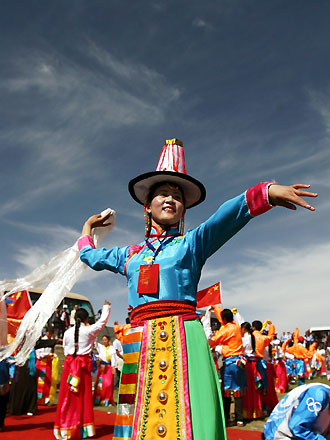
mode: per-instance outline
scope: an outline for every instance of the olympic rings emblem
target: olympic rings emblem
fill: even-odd
[[[320,411],[322,408],[322,406],[320,402],[316,402],[313,397],[309,397],[306,402],[307,403],[307,407],[308,411],[312,412],[313,413],[317,416]]]

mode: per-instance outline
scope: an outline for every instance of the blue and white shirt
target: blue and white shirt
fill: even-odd
[[[330,387],[316,382],[315,384],[303,385],[294,389],[281,400],[274,409],[264,427],[264,434],[267,440],[276,440],[287,439],[322,440],[329,439],[330,429]]]

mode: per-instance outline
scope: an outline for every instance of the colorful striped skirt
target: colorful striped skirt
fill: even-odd
[[[226,440],[226,434],[220,386],[214,363],[201,323],[190,315],[163,317],[132,323],[132,327],[124,338],[124,363],[122,372],[117,413],[113,440],[146,440],[161,438],[188,440]]]

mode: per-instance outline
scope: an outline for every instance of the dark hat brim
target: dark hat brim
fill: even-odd
[[[144,205],[148,197],[151,187],[157,183],[164,182],[172,182],[177,184],[183,190],[185,201],[185,207],[188,209],[197,205],[204,201],[206,196],[206,191],[204,185],[196,179],[188,175],[179,172],[163,171],[155,171],[142,174],[131,180],[128,187],[130,193],[134,200],[140,204]]]

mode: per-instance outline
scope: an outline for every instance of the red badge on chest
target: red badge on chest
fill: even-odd
[[[157,293],[158,289],[159,269],[159,264],[153,264],[149,265],[141,265],[140,267],[139,278],[138,282],[137,293],[142,294],[153,294]]]

